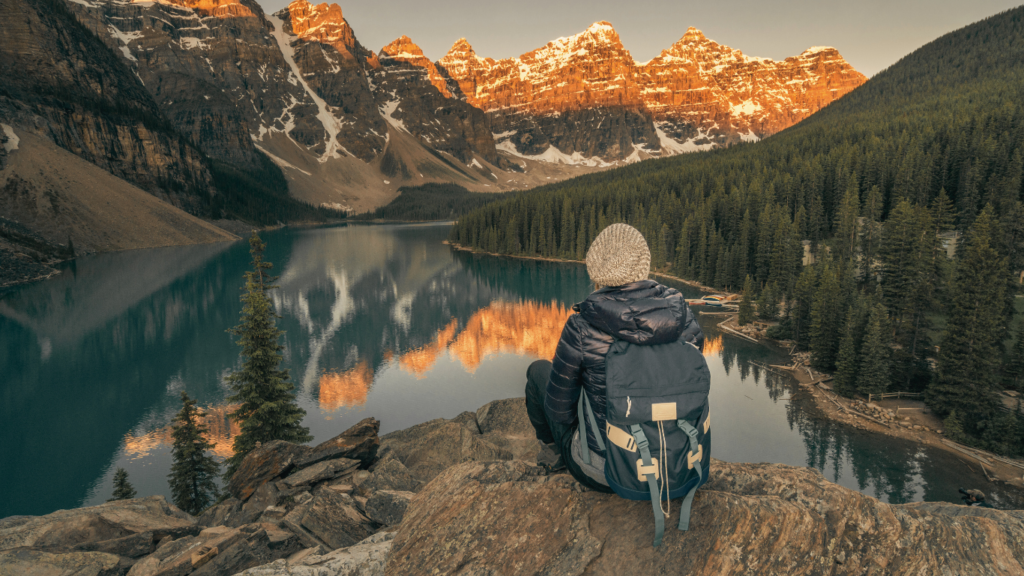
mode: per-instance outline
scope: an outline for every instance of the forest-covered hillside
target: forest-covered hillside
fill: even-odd
[[[365,220],[433,221],[457,218],[468,212],[497,200],[503,196],[492,193],[480,193],[470,192],[463,187],[453,183],[428,183],[417,187],[403,187],[399,189],[399,196],[386,205],[368,213],[357,215],[354,219]]]
[[[723,289],[741,290],[759,299],[761,315],[782,320],[775,333],[811,350],[816,368],[836,372],[837,386],[846,394],[883,390],[925,390],[930,405],[947,419],[953,436],[1007,453],[1024,452],[1024,419],[999,409],[997,390],[1024,387],[1024,338],[1013,338],[1016,276],[1024,266],[1024,209],[1021,204],[1024,161],[1024,10],[1023,6],[955,31],[915,51],[859,88],[798,125],[758,143],[643,163],[547,186],[484,207],[461,218],[451,233],[452,241],[488,251],[582,259],[592,238],[610,222],[627,222],[639,228],[649,240],[655,267]],[[940,238],[958,233],[957,260],[948,262]],[[803,267],[805,240],[818,263]],[[946,322],[941,333],[932,324]]]

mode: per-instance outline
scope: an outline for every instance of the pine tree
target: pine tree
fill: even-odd
[[[240,406],[229,416],[240,425],[241,433],[236,436],[233,443],[234,454],[227,461],[226,479],[230,479],[246,455],[259,444],[279,439],[301,444],[312,439],[308,429],[301,425],[305,411],[297,405],[293,385],[289,380],[289,372],[278,368],[282,359],[279,341],[283,332],[276,327],[276,314],[267,292],[275,287],[272,283],[277,279],[266,274],[273,265],[262,260],[266,246],[255,232],[250,239],[253,270],[245,273],[246,282],[240,324],[228,332],[238,336],[237,344],[241,347],[242,368],[226,378],[232,393],[227,400]]]
[[[113,496],[108,501],[132,499],[136,497],[136,491],[128,480],[128,475],[126,470],[122,468],[117,468],[113,480],[114,487]]]
[[[927,391],[926,400],[937,414],[948,414],[956,408],[964,420],[965,431],[972,434],[977,424],[993,410],[996,401],[995,394],[999,373],[999,349],[1004,338],[1006,325],[1003,306],[1008,274],[1006,259],[999,254],[993,245],[997,231],[992,208],[988,205],[978,216],[968,234],[959,255],[953,290],[955,295],[950,302],[946,328],[943,333],[938,356],[938,375]]]
[[[859,369],[859,360],[861,345],[864,336],[865,308],[861,298],[857,298],[847,313],[837,358],[833,387],[837,393],[847,397],[852,397],[857,391],[857,380]]]
[[[810,345],[810,330],[812,322],[811,317],[813,298],[817,288],[818,277],[817,272],[818,266],[807,266],[803,270],[797,280],[793,294],[792,312],[790,315],[792,327],[792,338],[796,341],[798,349],[807,350]]]
[[[1015,345],[1008,356],[1003,368],[1004,383],[1009,388],[1019,391],[1024,391],[1024,319],[1022,319],[1018,331]]]
[[[821,279],[814,296],[811,313],[810,345],[812,365],[817,370],[831,372],[835,367],[843,324],[846,312],[842,296],[840,273],[835,264],[827,259],[822,263]]]
[[[168,477],[171,490],[173,503],[182,510],[196,516],[218,498],[218,491],[215,480],[219,470],[219,465],[214,458],[206,453],[214,447],[206,438],[207,427],[201,422],[201,415],[196,406],[196,401],[190,398],[185,391],[181,391],[182,408],[172,423],[173,429],[172,468]]]
[[[757,302],[757,310],[759,318],[768,321],[773,321],[778,318],[779,308],[779,290],[777,284],[773,282],[765,286]]]
[[[957,442],[965,442],[967,439],[961,419],[956,410],[954,408],[944,420],[943,426],[944,428],[943,433],[945,437]]]
[[[738,325],[743,326],[751,323],[754,318],[754,309],[753,300],[754,296],[752,279],[748,273],[745,279],[742,296],[742,300],[739,306],[738,319]]]
[[[873,305],[864,333],[863,343],[861,347],[857,383],[858,391],[862,394],[881,394],[888,390],[890,383],[890,365],[891,349],[888,338],[889,334],[888,317],[885,307],[881,303]]]

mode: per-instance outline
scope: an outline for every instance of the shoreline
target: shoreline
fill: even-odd
[[[869,432],[914,442],[942,450],[957,457],[969,467],[979,469],[991,483],[999,482],[1024,489],[1024,461],[1015,460],[951,441],[944,435],[943,422],[929,410],[921,400],[906,398],[886,399],[869,401],[859,398],[848,398],[835,393],[829,384],[834,375],[816,371],[808,365],[809,352],[796,352],[793,347],[787,352],[782,342],[764,338],[755,338],[739,333],[728,324],[736,320],[738,314],[733,314],[717,323],[717,328],[724,328],[728,333],[762,345],[777,348],[789,357],[792,363],[788,366],[757,364],[760,368],[790,377],[812,400],[815,407],[825,417],[834,422],[841,423]]]
[[[828,384],[832,379],[832,375],[815,371],[806,364],[807,352],[796,352],[794,347],[787,352],[781,342],[765,338],[756,338],[742,332],[732,325],[738,316],[738,312],[732,312],[713,324],[725,334],[768,347],[773,347],[788,355],[793,364],[789,366],[759,365],[764,369],[788,376],[813,400],[814,407],[826,418],[834,422],[846,424],[865,431],[915,442],[943,450],[955,456],[968,466],[980,468],[991,483],[999,482],[1024,489],[1024,463],[952,442],[942,434],[942,421],[928,411],[921,400],[891,399],[869,402],[860,399],[843,397],[833,392]],[[446,240],[442,242],[460,251],[491,256],[564,263],[586,264],[582,261],[556,258],[502,254],[473,249]],[[730,295],[699,283],[664,273],[651,271],[651,275],[670,279],[707,292]],[[894,412],[899,420],[891,419]]]

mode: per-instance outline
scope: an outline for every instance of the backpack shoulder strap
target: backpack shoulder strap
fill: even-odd
[[[704,472],[701,465],[701,461],[703,453],[702,446],[698,443],[697,434],[697,429],[684,420],[680,419],[677,422],[678,427],[686,433],[689,438],[689,445],[688,464],[697,471],[699,479],[697,485],[698,485],[704,480]],[[689,520],[692,503],[697,488],[696,486],[688,492],[681,505],[678,527],[679,531],[687,531],[689,526]],[[696,455],[693,450],[694,446],[698,447]]]
[[[600,450],[605,451],[606,447],[600,433],[600,430],[598,426],[585,389],[581,389],[581,395],[578,404],[578,410],[579,430],[581,434],[580,439],[581,456],[587,465],[591,464],[590,454],[587,437],[587,421],[593,429],[596,441]]]

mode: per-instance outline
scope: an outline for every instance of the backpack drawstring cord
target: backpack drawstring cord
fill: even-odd
[[[660,476],[659,495],[659,506],[666,518],[670,516],[671,505],[670,502],[670,493],[668,487],[668,473],[669,471],[667,459],[667,446],[664,429],[662,421],[658,421],[659,437],[659,454],[660,458],[659,467],[663,467],[663,471],[659,472]],[[661,493],[665,493],[665,507],[661,503]]]

